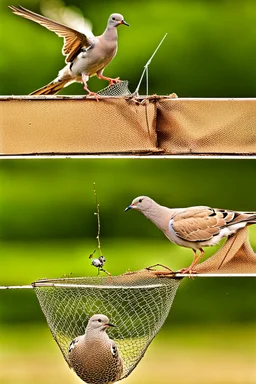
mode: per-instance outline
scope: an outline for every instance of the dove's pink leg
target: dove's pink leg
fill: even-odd
[[[204,255],[204,250],[201,248],[199,249],[200,253],[198,256],[197,253],[195,249],[193,249],[194,254],[194,258],[192,263],[191,264],[188,268],[184,268],[180,270],[180,273],[184,274],[188,273],[190,274],[195,273],[197,272],[193,271],[193,267],[197,265],[199,261]]]
[[[96,98],[97,102],[98,100],[98,94],[89,90],[87,84],[87,76],[84,74],[82,74],[82,78],[84,86],[84,91],[85,89],[88,93],[88,96],[92,96]]]
[[[109,85],[116,84],[116,83],[120,83],[121,81],[119,77],[114,79],[112,78],[107,77],[101,74],[103,73],[100,71],[96,73],[97,77],[100,79],[109,81]]]

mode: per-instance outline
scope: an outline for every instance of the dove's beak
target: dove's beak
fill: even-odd
[[[129,24],[124,20],[123,20],[119,23],[127,26],[129,26]]]
[[[110,327],[115,327],[115,325],[111,323],[107,323],[109,324],[105,324]]]
[[[133,205],[130,205],[123,211],[126,212],[134,207],[131,206]]]

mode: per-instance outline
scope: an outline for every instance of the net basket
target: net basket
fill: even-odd
[[[117,326],[109,331],[109,336],[116,344],[123,362],[123,373],[121,379],[128,376],[142,358],[147,348],[162,326],[170,310],[176,293],[180,283],[180,279],[168,278],[159,278],[149,272],[137,272],[113,277],[91,277],[56,279],[41,280],[34,283],[34,288],[41,307],[53,336],[59,347],[66,361],[69,365],[68,349],[71,341],[78,336],[84,334],[88,320],[92,315],[100,313],[105,315]]]

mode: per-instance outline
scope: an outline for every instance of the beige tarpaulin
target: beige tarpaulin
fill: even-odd
[[[26,98],[21,100],[14,99],[1,102],[0,123],[1,134],[0,139],[0,154],[63,153],[120,153],[132,151],[140,152],[149,151],[157,151],[155,125],[156,111],[154,103],[143,104],[121,98],[113,99],[108,98],[99,101],[91,100],[57,98],[59,99],[51,99]]]
[[[256,154],[256,99],[174,99],[170,97],[164,97],[152,96],[147,98],[121,97],[106,97],[98,101],[80,96],[76,97],[53,96],[47,97],[6,97],[0,97],[0,155],[39,154],[94,154],[107,153],[122,154],[126,153],[137,154],[217,154]]]
[[[215,99],[210,100],[204,99],[174,99],[170,100],[162,99],[157,102],[157,107],[158,111],[157,118],[158,139],[159,147],[168,153],[179,154],[187,154],[192,153],[196,154],[205,153],[219,154],[246,153],[256,153],[256,100],[235,99],[231,100]]]

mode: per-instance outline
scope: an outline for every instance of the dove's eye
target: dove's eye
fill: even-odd
[[[116,20],[116,18],[114,17],[112,17],[112,20]]]
[[[139,199],[139,203],[141,203],[143,200],[144,199]]]
[[[100,319],[98,319],[98,322],[102,322],[102,320]]]

